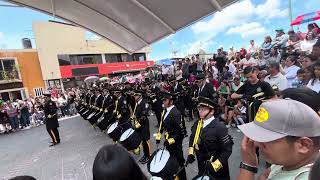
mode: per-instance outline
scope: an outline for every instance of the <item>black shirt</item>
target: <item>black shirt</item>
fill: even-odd
[[[253,85],[251,84],[247,81],[236,91],[236,94],[240,94],[245,95],[252,96],[258,93],[263,92],[264,92],[264,96],[268,98],[273,97],[275,94],[272,88],[269,83],[265,82],[263,82],[259,80],[256,84]]]

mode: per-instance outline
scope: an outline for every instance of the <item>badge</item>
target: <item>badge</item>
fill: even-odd
[[[260,107],[257,112],[256,115],[255,120],[261,123],[262,123],[267,121],[269,117],[268,112],[265,108],[261,107]]]
[[[148,110],[149,105],[147,102],[145,105],[146,110],[147,108]]]
[[[128,103],[124,100],[123,103],[126,104]]]

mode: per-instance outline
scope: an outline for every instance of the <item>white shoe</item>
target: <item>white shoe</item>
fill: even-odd
[[[230,127],[229,123],[228,125],[226,125],[227,128],[231,128]]]

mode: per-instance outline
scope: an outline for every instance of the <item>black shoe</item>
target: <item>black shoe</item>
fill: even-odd
[[[48,146],[51,147],[57,145],[59,143],[52,143],[52,144]]]
[[[145,164],[149,161],[150,157],[146,157],[142,160],[144,161],[141,161],[141,164]]]
[[[143,162],[146,158],[146,156],[143,156],[139,161],[139,162]]]
[[[50,145],[48,146],[50,147],[54,146],[58,144],[60,144],[60,142],[56,142],[58,143],[53,143]]]

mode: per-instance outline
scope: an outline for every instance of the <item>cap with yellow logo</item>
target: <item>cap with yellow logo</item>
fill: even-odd
[[[320,136],[320,118],[315,111],[308,106],[300,102],[294,100],[288,99],[279,99],[277,100],[271,100],[264,103],[260,106],[256,114],[255,119],[253,122],[239,126],[238,126],[241,131],[248,137],[253,140],[257,142],[270,142],[282,138],[286,136],[307,137],[313,137]]]

